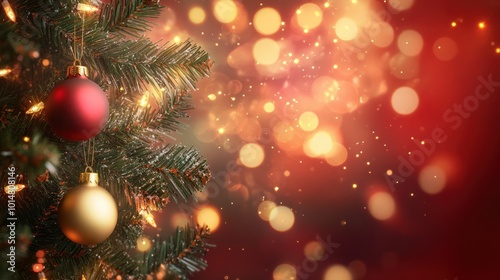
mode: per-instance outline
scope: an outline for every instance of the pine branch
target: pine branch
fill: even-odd
[[[147,19],[150,18],[157,18],[160,13],[160,6],[152,1],[134,0],[114,0],[110,3],[101,6],[100,12],[98,20],[100,27],[101,25],[104,31],[115,32],[122,36],[128,35],[134,37],[141,36],[144,32],[149,31],[152,25]]]
[[[157,196],[161,198],[171,198],[177,202],[178,197],[186,200],[190,197],[194,197],[195,193],[202,190],[204,186],[211,176],[206,160],[201,157],[195,149],[185,147],[177,145],[162,147],[154,149],[149,145],[138,141],[134,141],[119,149],[110,149],[100,148],[101,152],[96,158],[96,162],[104,162],[108,164],[100,167],[115,178],[123,178],[127,183],[134,194],[141,194],[145,196]],[[98,145],[105,145],[103,142]]]
[[[176,91],[172,93],[167,88],[161,95],[153,101],[154,105],[146,107],[142,107],[128,96],[123,96],[112,98],[110,116],[106,127],[103,131],[100,137],[106,138],[106,140],[119,146],[126,145],[131,139],[139,139],[147,142],[151,144],[151,139],[156,139],[156,141],[163,141],[167,138],[172,138],[171,132],[177,132],[187,127],[180,122],[180,119],[188,117],[186,111],[192,108],[191,104],[187,101],[190,97],[186,92]]]
[[[145,38],[134,41],[111,42],[106,38],[89,38],[84,60],[86,65],[98,72],[116,88],[124,87],[128,92],[141,87],[146,92],[148,84],[156,88],[185,89],[196,89],[195,82],[204,77],[208,76],[212,63],[207,53],[188,41],[178,44],[173,44],[167,47],[163,46],[159,48],[156,44]]]
[[[98,19],[95,15],[86,20],[88,28],[85,37],[85,52],[83,56],[84,64],[91,69],[91,75],[100,75],[103,81],[108,81],[116,88],[124,87],[128,92],[140,88],[145,91],[148,84],[152,85],[157,88],[169,87],[173,89],[195,89],[195,82],[201,78],[208,76],[213,63],[209,58],[208,54],[199,47],[194,45],[189,40],[180,44],[164,45],[160,48],[148,39],[128,40],[110,39],[108,34],[104,28],[98,25]],[[31,18],[33,25],[37,30],[37,36],[43,44],[50,44],[56,48],[71,62],[72,55],[68,50],[73,49],[73,33],[75,24],[79,35],[81,30],[81,22],[73,16],[70,9],[61,9],[55,16],[39,8],[39,14],[25,14],[26,18]]]
[[[204,257],[207,252],[209,247],[214,247],[206,242],[210,235],[209,230],[206,226],[200,227],[191,227],[187,226],[184,228],[177,228],[176,232],[166,241],[158,243],[147,252],[144,264],[146,271],[156,271],[161,264],[165,265],[168,272],[176,274],[181,279],[187,279],[188,276],[207,267]]]

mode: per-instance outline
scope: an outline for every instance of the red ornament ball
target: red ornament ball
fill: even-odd
[[[109,104],[106,95],[99,86],[84,75],[77,75],[71,76],[70,74],[67,79],[60,83],[52,90],[45,103],[45,109],[47,121],[55,134],[69,141],[82,141],[87,140],[97,135],[104,128],[109,116]]]

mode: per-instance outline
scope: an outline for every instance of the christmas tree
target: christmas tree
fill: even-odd
[[[147,237],[143,232],[155,224],[153,213],[161,211],[169,202],[187,201],[203,188],[211,176],[206,161],[195,149],[176,144],[174,135],[187,127],[181,122],[191,107],[190,96],[198,80],[209,75],[212,64],[208,54],[190,41],[179,43],[152,43],[144,34],[152,28],[151,19],[159,16],[161,7],[156,0],[113,0],[106,4],[99,1],[56,0],[44,1],[24,0],[5,2],[0,17],[0,142],[1,186],[6,186],[1,196],[1,279],[186,279],[193,273],[206,267],[205,255],[209,247],[209,229],[203,225],[179,228],[169,236]],[[97,121],[92,119],[98,110],[103,114]],[[78,98],[71,94],[86,92]],[[76,205],[83,208],[74,214]],[[59,101],[61,93],[67,100]],[[92,178],[97,172],[98,182]],[[89,194],[98,189],[100,194]]]

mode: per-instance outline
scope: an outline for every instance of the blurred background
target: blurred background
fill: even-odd
[[[174,204],[156,217],[159,231],[169,232],[193,219],[212,228],[214,248],[208,254],[208,269],[195,275],[192,279],[320,279],[329,280],[376,279],[499,279],[500,245],[500,179],[494,174],[498,173],[500,100],[500,0],[463,1],[389,0],[276,1],[186,0],[161,2],[166,7],[149,38],[166,42],[179,42],[189,39],[209,52],[215,63],[211,76],[199,82],[188,130],[174,140],[198,148],[211,164],[213,178],[197,201]]]

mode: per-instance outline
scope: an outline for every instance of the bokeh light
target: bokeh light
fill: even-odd
[[[389,63],[391,74],[398,79],[407,80],[414,78],[418,76],[419,66],[419,62],[418,57],[413,57],[405,55],[401,53],[398,53],[392,57]]]
[[[304,250],[304,255],[309,259],[318,261],[318,260],[322,259],[325,253],[325,251],[321,243],[317,241],[310,241],[305,245]]]
[[[195,24],[200,24],[204,22],[206,17],[206,14],[204,9],[198,6],[195,6],[190,9],[188,13],[188,16],[191,22]]]
[[[175,213],[171,218],[171,225],[173,228],[182,227],[183,227],[191,222],[191,220],[187,214],[183,213]]]
[[[217,230],[220,224],[220,215],[218,211],[214,207],[208,206],[201,206],[196,212],[196,219],[198,224],[203,225],[207,225],[210,229],[211,233]]]
[[[333,265],[326,270],[323,280],[351,280],[353,279],[351,274],[347,268],[345,266],[341,265]]]
[[[267,113],[271,113],[275,110],[275,106],[273,102],[266,102],[263,107],[264,111]]]
[[[366,276],[367,270],[367,265],[363,262],[359,260],[355,260],[350,263],[349,262],[348,268],[351,273],[353,278],[356,279],[362,279]]]
[[[447,179],[445,171],[437,165],[428,165],[421,169],[418,177],[418,181],[421,188],[425,193],[433,195],[441,192],[445,187]]]
[[[393,27],[389,24],[385,22],[381,22],[379,23],[375,23],[376,27],[375,27],[373,32],[369,32],[368,34],[373,44],[378,47],[383,48],[387,47],[392,44],[392,43],[394,39],[394,31]]]
[[[214,15],[217,20],[222,23],[229,23],[233,22],[236,18],[238,14],[238,10],[236,4],[231,0],[217,0],[214,5],[213,10]]]
[[[325,103],[329,102],[333,100],[337,94],[338,89],[339,85],[338,82],[329,76],[321,76],[316,78],[313,83],[311,89],[312,94],[316,101],[321,103]]]
[[[448,37],[444,37],[437,39],[433,46],[433,52],[437,59],[444,61],[448,61],[451,60],[457,56],[458,52],[458,46],[456,42],[452,39]]]
[[[300,6],[296,13],[298,23],[301,28],[308,30],[318,27],[321,23],[323,18],[323,13],[320,7],[313,3],[307,3]]]
[[[258,207],[258,214],[261,219],[265,221],[269,221],[271,212],[276,206],[276,205],[273,201],[269,201],[267,200],[261,202]]]
[[[281,25],[281,17],[278,11],[270,7],[266,7],[261,9],[254,15],[253,24],[257,32],[263,35],[271,35],[275,33],[280,29]]]
[[[327,108],[333,112],[339,114],[344,114],[352,112],[358,108],[360,100],[360,98],[358,90],[354,84],[350,82],[346,81],[340,81],[336,83],[338,86],[337,91],[333,99],[327,103]]]
[[[375,219],[382,220],[387,220],[391,218],[395,214],[396,210],[396,206],[394,198],[390,194],[386,192],[379,191],[371,195],[368,202],[368,209],[370,213]]]
[[[262,38],[257,40],[253,46],[252,53],[254,58],[257,63],[264,65],[270,65],[275,63],[278,61],[280,54],[280,47],[277,42],[269,38]]]
[[[330,153],[333,147],[333,141],[331,135],[324,131],[318,131],[306,142],[304,144],[304,151],[307,156],[312,157],[318,157]]]
[[[335,26],[335,30],[336,34],[341,40],[348,41],[352,40],[357,37],[358,32],[358,28],[355,21],[349,18],[340,18],[337,22]]]
[[[398,11],[404,11],[409,9],[413,6],[414,2],[414,0],[389,0],[389,5],[394,9]]]
[[[398,47],[401,52],[402,53],[408,56],[416,56],[420,54],[423,48],[424,42],[423,38],[420,33],[414,30],[405,30],[398,36],[397,43]]]
[[[302,113],[299,117],[299,125],[302,130],[307,131],[311,131],[315,130],[318,126],[319,122],[319,118],[318,117],[314,112],[309,111]]]
[[[391,103],[393,110],[397,113],[401,115],[408,115],[414,112],[417,108],[419,104],[419,99],[418,95],[415,90],[409,87],[401,87],[396,89],[393,94],[391,98]]]
[[[285,206],[278,206],[271,210],[271,212],[269,218],[269,222],[272,228],[277,231],[282,232],[288,231],[294,224],[295,220],[295,216],[291,209]]]
[[[148,251],[151,247],[151,241],[148,237],[144,236],[140,236],[137,241],[137,250],[141,251],[142,252]]]
[[[336,142],[334,142],[331,149],[325,156],[327,163],[333,166],[339,166],[343,164],[344,164],[347,159],[348,155],[348,151],[347,150],[343,144]]]
[[[292,265],[286,264],[280,264],[274,269],[273,274],[273,280],[295,280],[296,278],[296,270]]]
[[[43,270],[44,268],[44,266],[42,264],[38,263],[37,263],[32,266],[32,270],[36,273],[37,273]]]
[[[265,156],[264,150],[263,149],[260,145],[253,143],[248,143],[241,147],[239,154],[239,158],[242,164],[247,167],[250,168],[255,168],[261,165],[264,160]]]

